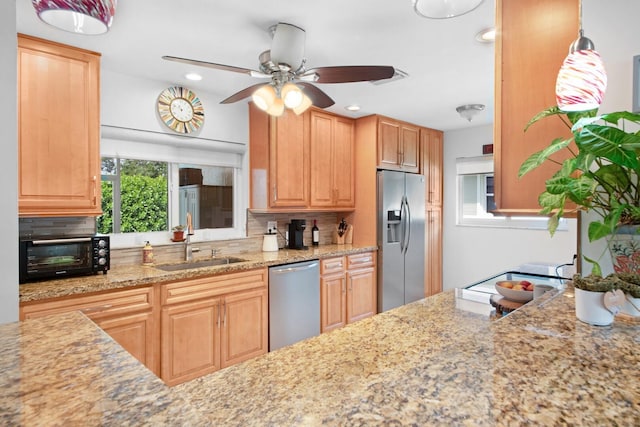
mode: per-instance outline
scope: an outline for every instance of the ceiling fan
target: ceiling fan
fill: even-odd
[[[233,103],[251,96],[256,106],[275,116],[281,115],[286,107],[299,114],[312,105],[321,108],[327,108],[335,103],[328,95],[311,83],[342,83],[383,80],[394,76],[395,70],[393,66],[339,66],[306,68],[304,55],[305,43],[305,30],[292,24],[280,23],[269,28],[272,34],[272,47],[259,55],[259,71],[245,68],[171,56],[162,56],[166,60],[245,74],[259,78],[270,79],[270,82],[254,84],[221,101],[222,104]]]

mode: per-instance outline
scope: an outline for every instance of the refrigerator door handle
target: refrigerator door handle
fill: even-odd
[[[408,199],[407,199],[405,195],[405,202],[407,214],[406,217],[406,236],[404,252],[406,254],[408,250],[409,245],[411,236],[411,211]]]
[[[406,197],[403,195],[401,199],[400,218],[400,236],[401,234],[400,242],[400,246],[401,254],[405,254],[405,245],[406,225],[407,227],[405,211]]]

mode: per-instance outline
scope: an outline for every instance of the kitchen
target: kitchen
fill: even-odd
[[[494,246],[495,236],[492,235],[493,242],[488,250],[481,250],[478,242],[490,242],[491,240],[484,236],[475,236],[471,239],[466,239],[464,235],[459,241],[463,244],[456,244],[453,239],[445,238],[445,257],[444,280],[445,286],[458,286],[470,282],[469,278],[456,279],[452,280],[446,276],[453,271],[461,269],[454,267],[459,265],[461,261],[467,263],[475,263],[482,265],[481,255],[489,254],[494,258],[500,258],[504,264],[494,265],[489,265],[490,271],[485,271],[481,269],[476,269],[477,265],[466,269],[474,272],[472,279],[476,279],[494,272],[498,269],[516,264],[521,263],[521,260],[509,258],[514,251],[512,250],[513,234],[510,234],[511,238],[505,238],[505,243],[501,246],[509,248],[502,253],[497,251]],[[449,145],[456,143],[461,144],[466,140],[467,141],[478,139],[478,134],[483,133],[482,141],[478,141],[478,145],[491,141],[491,125],[486,125],[483,127],[476,127],[473,129],[465,129],[458,131],[452,131],[445,135],[445,158],[451,159],[445,164],[450,164],[452,158],[459,157],[461,155],[448,156]],[[600,29],[601,33],[598,33],[598,28],[596,15],[601,15],[600,11],[589,16],[589,10],[585,8],[585,27],[588,28],[589,35],[595,40],[601,50],[605,49],[607,38],[606,30]],[[553,248],[559,245],[557,240],[559,236],[554,237],[554,241],[549,239],[544,232],[539,232],[540,239],[545,241],[548,245],[543,248],[539,254],[531,252],[525,253],[525,261],[540,259],[545,259],[549,250],[549,244]],[[516,239],[518,242],[526,240],[528,249],[535,245],[531,244],[530,236],[523,237],[517,236]],[[6,221],[2,221],[5,227],[15,222],[16,214]],[[133,80],[130,86],[142,86],[145,82],[138,80]],[[105,92],[105,96],[109,96],[108,94],[118,93],[118,91],[109,88]],[[449,203],[445,199],[445,206],[455,207],[455,200]],[[449,236],[447,225],[453,226],[453,224],[445,222],[445,236]],[[450,180],[445,182],[445,187],[454,188]],[[625,52],[623,56],[626,58],[637,52]],[[209,102],[210,108],[222,108],[215,105],[215,102]],[[628,102],[626,96],[621,95],[622,103]],[[451,233],[452,237],[461,231],[455,230]],[[451,242],[452,250],[447,250],[446,246]],[[10,171],[14,166],[9,164],[6,171]],[[473,245],[465,245],[464,242],[473,241]],[[122,116],[132,117],[125,112],[121,112]],[[464,155],[472,155],[479,152],[479,149],[470,154],[461,154]],[[630,79],[626,78],[619,78],[627,83]],[[613,109],[613,107],[608,107],[604,104],[603,109]],[[113,110],[111,113],[105,112],[105,114],[117,114]],[[120,77],[122,81],[129,80],[124,77]],[[594,24],[592,25],[589,20],[590,16]],[[628,66],[624,71],[628,75]],[[616,19],[624,18],[616,15]],[[610,69],[610,77],[614,71]],[[446,194],[450,195],[454,192],[452,191]],[[154,87],[153,92],[157,92]],[[447,166],[444,171],[448,171]],[[8,310],[13,310],[10,306]],[[454,141],[452,144],[448,141]],[[450,212],[451,216],[455,214]],[[627,27],[631,28],[631,24]],[[331,61],[330,57],[327,61]],[[463,251],[471,251],[468,253]],[[8,264],[12,266],[16,264]]]

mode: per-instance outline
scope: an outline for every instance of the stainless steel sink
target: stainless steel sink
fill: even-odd
[[[175,271],[199,268],[216,266],[225,265],[247,261],[244,259],[233,257],[226,257],[222,258],[214,258],[194,261],[176,264],[158,265],[155,267],[164,271]]]

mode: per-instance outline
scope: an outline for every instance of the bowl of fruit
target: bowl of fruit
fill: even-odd
[[[534,284],[526,280],[507,280],[496,282],[495,287],[498,292],[508,300],[516,302],[530,302],[533,298],[533,294]]]

